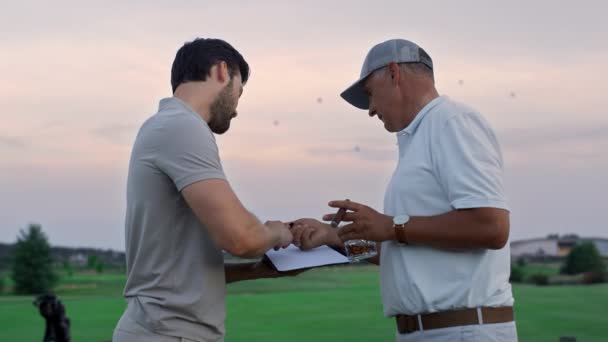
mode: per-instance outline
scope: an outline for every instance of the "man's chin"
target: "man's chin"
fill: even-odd
[[[223,126],[218,128],[218,127],[211,128],[211,129],[214,134],[221,135],[225,133],[229,130],[230,126],[230,123],[226,124],[228,125]]]
[[[395,132],[390,126],[387,122],[383,121],[384,126],[385,130],[391,133],[394,133]]]
[[[227,129],[217,130],[212,130],[213,133],[218,135],[222,135],[226,133],[229,129],[230,128],[225,128]]]

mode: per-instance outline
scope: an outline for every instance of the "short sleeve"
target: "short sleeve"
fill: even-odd
[[[433,149],[434,161],[434,171],[445,192],[452,207],[458,209],[485,207],[499,208],[509,210],[503,186],[503,163],[500,148],[494,133],[482,117],[474,113],[463,113],[454,116],[445,121],[441,127]]]
[[[156,164],[174,183],[178,191],[193,183],[203,180],[216,178],[226,179],[222,167],[216,142],[213,134],[205,123],[194,117],[185,116],[183,117],[174,117],[165,124],[161,129],[155,160]]]

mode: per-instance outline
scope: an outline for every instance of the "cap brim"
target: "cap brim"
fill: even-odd
[[[343,99],[352,105],[360,109],[369,109],[369,99],[367,94],[364,88],[363,83],[366,77],[363,77],[357,81],[344,91],[340,95]]]

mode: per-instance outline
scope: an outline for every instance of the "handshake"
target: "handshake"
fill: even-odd
[[[328,224],[322,222],[311,218],[303,218],[291,222],[271,221],[266,222],[265,225],[270,229],[279,232],[280,239],[278,243],[273,249],[277,250],[281,248],[285,248],[291,244],[293,244],[303,250],[307,250],[324,245],[328,245],[336,247],[342,245],[342,241],[339,237],[338,230],[333,228]]]
[[[301,249],[306,250],[325,245],[336,247],[348,246],[348,242],[354,240],[365,240],[379,242],[394,239],[394,233],[392,217],[378,212],[370,207],[348,200],[330,201],[328,206],[339,209],[337,213],[323,216],[323,220],[332,224],[326,223],[310,218],[303,218],[286,223],[278,221],[266,221],[266,227],[279,232],[280,240],[273,248],[277,249],[284,248],[293,243]],[[348,223],[340,228],[333,228],[343,221]]]

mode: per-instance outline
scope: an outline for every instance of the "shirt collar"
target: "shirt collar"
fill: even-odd
[[[171,108],[179,108],[185,110],[189,112],[197,117],[202,120],[202,117],[189,105],[187,103],[176,97],[169,97],[161,99],[161,100],[159,104],[159,111]]]
[[[425,105],[415,117],[413,121],[406,127],[402,130],[396,133],[398,136],[407,134],[409,135],[413,135],[424,118],[434,107],[444,100],[444,96],[439,96],[431,101]]]

